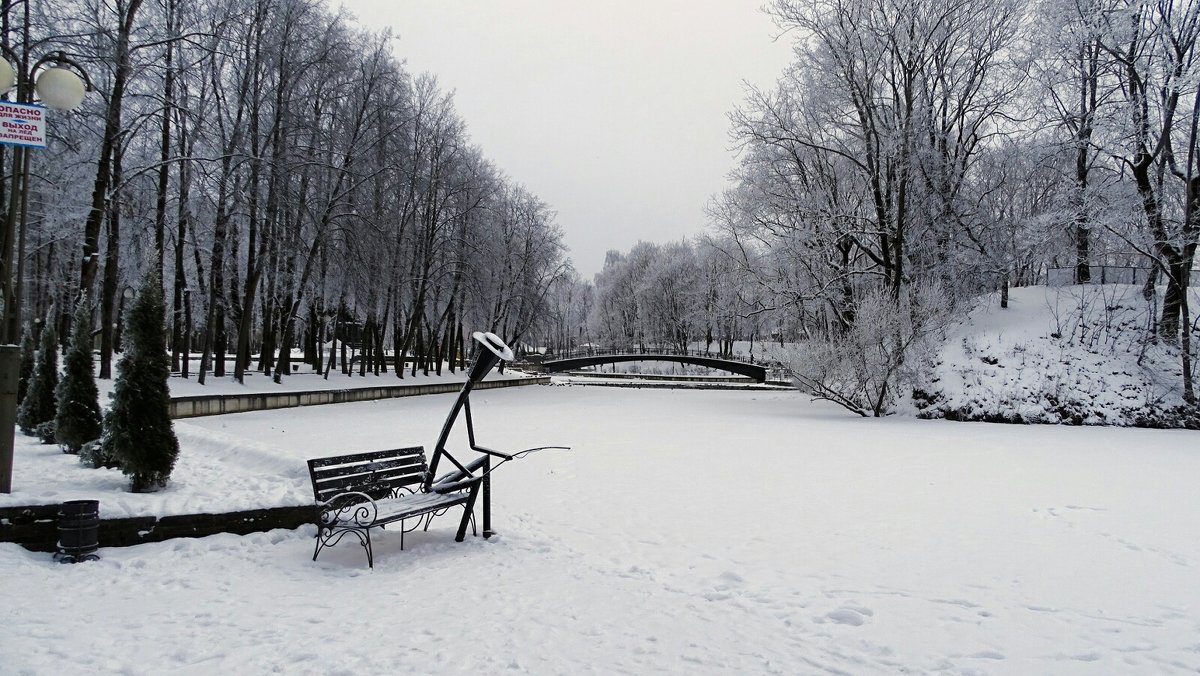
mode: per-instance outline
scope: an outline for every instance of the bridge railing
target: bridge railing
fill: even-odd
[[[652,346],[636,346],[601,348],[578,348],[543,356],[546,361],[595,356],[616,355],[660,355],[705,357],[750,363],[767,363],[762,358],[755,359],[754,355],[724,355],[717,351],[701,349],[681,349],[676,347]]]
[[[651,361],[657,356],[684,356],[699,357],[730,362],[737,362],[765,368],[765,380],[769,382],[788,382],[791,378],[783,364],[778,361],[760,358],[756,360],[751,356],[735,355],[731,357],[723,356],[710,350],[691,349],[693,350],[664,349],[653,346],[646,347],[588,348],[577,349],[554,354],[546,354],[537,363],[543,363],[571,359],[594,357],[602,357],[610,355],[631,356],[642,356]]]

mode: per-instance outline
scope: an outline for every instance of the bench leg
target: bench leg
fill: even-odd
[[[314,551],[313,558],[314,562],[323,548],[333,546],[339,543],[344,536],[351,534],[358,538],[367,555],[369,568],[373,568],[373,553],[369,528],[330,528],[327,532],[319,526]]]
[[[315,546],[312,560],[315,562],[322,547],[323,541],[321,532],[321,528],[318,524],[318,531],[316,537],[316,542]]]
[[[373,554],[370,536],[370,530],[368,527],[365,531],[365,538],[363,538],[362,545],[365,548],[370,569],[373,569]]]
[[[461,542],[465,539],[465,534],[468,523],[473,520],[473,511],[475,502],[481,485],[477,482],[471,489],[468,499],[464,506],[464,513],[457,532],[455,542]]]

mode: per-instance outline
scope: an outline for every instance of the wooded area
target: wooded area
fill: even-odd
[[[643,243],[609,257],[593,281],[572,272],[551,207],[488,162],[434,76],[408,73],[387,34],[367,32],[315,0],[74,0],[55,5],[3,2],[3,36],[9,50],[61,51],[88,71],[96,89],[79,112],[52,116],[50,149],[32,153],[31,198],[17,262],[27,322],[51,316],[65,336],[73,299],[85,288],[97,298],[101,375],[109,376],[125,291],[146,271],[162,272],[175,370],[187,372],[187,353],[204,354],[197,377],[256,369],[281,377],[296,346],[319,369],[341,354],[319,350],[334,335],[357,342],[372,373],[396,366],[384,354],[413,356],[412,368],[437,368],[460,350],[466,329],[490,328],[512,342],[560,350],[585,344],[683,346],[699,342],[727,354],[736,340],[827,343],[839,354],[881,349],[889,371],[979,293],[1044,282],[1058,270],[1077,282],[1094,281],[1093,270],[1137,268],[1156,319],[1146,337],[1179,348],[1186,399],[1193,401],[1191,316],[1185,296],[1200,234],[1200,90],[1196,69],[1200,6],[1197,2],[1113,0],[775,0],[768,7],[795,57],[773,88],[751,89],[731,114],[731,139],[740,150],[731,187],[710,201],[710,234],[684,243]],[[11,171],[0,188],[0,202],[13,190]],[[881,348],[878,322],[892,325]],[[28,8],[30,40],[21,39]]]
[[[83,68],[95,88],[78,111],[51,115],[49,148],[32,151],[27,225],[20,233],[19,264],[2,274],[20,275],[25,325],[50,320],[65,336],[76,297],[84,290],[97,300],[101,377],[110,377],[124,300],[145,274],[159,275],[167,304],[173,370],[189,374],[189,352],[204,355],[195,376],[225,375],[228,358],[239,381],[250,368],[278,377],[291,372],[291,350],[303,347],[305,361],[323,369],[339,354],[319,349],[333,337],[354,341],[364,356],[360,367],[377,373],[394,364],[384,353],[411,355],[413,369],[453,364],[469,328],[488,328],[518,341],[540,315],[549,285],[570,268],[551,207],[489,162],[434,76],[409,73],[387,32],[370,32],[318,0],[69,0],[54,4],[5,0],[1,5],[3,45],[16,55],[62,52]],[[11,170],[0,185],[0,203],[14,190]],[[10,170],[12,153],[0,149],[0,163]]]
[[[794,49],[794,60],[771,89],[752,89],[731,115],[733,141],[741,149],[732,186],[710,203],[711,233],[692,242],[638,245],[626,253],[611,253],[595,284],[557,293],[556,321],[579,321],[575,333],[613,346],[704,341],[719,350],[731,340],[777,339],[809,346],[793,362],[793,375],[821,389],[847,372],[874,368],[881,390],[895,389],[897,366],[918,366],[909,350],[957,315],[980,293],[1049,282],[1050,272],[1064,272],[1075,284],[1101,281],[1093,270],[1135,269],[1155,318],[1144,340],[1174,346],[1181,360],[1184,398],[1192,403],[1192,316],[1186,298],[1200,230],[1200,57],[1200,2],[1172,0],[775,0],[767,8]],[[830,360],[858,359],[875,351],[877,366],[847,365],[840,376],[830,375]],[[887,399],[879,390],[863,402]]]

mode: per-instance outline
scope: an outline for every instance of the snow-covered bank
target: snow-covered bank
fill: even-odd
[[[1012,289],[1008,309],[1000,309],[998,293],[981,298],[964,320],[950,332],[932,373],[918,386],[917,405],[922,417],[1003,422],[1200,428],[1200,417],[1182,403],[1182,364],[1178,348],[1153,341],[1147,330],[1161,305],[1143,300],[1139,287],[1127,285],[1087,285],[1064,287],[1032,287]],[[1192,331],[1193,350],[1200,345],[1200,330]],[[1192,291],[1192,308],[1200,307],[1200,294]]]
[[[94,469],[80,465],[74,456],[65,456],[57,445],[43,445],[35,438],[18,433],[15,439],[12,493],[0,493],[0,507],[60,503],[67,500],[102,498],[103,517],[156,516],[234,511],[310,503],[311,499],[306,467],[272,447],[254,439],[236,438],[177,419],[173,425],[183,450],[167,487],[155,493],[133,494],[128,492],[128,478],[118,469]],[[195,380],[172,377],[169,382],[172,396],[312,391],[398,385],[459,384],[465,382],[465,372],[397,377],[393,374],[354,376],[331,373],[328,379],[313,373],[291,375],[278,385],[260,374],[248,375],[245,385],[234,382],[231,377],[217,378],[210,375],[206,385],[199,385]],[[487,380],[528,378],[528,374],[510,370],[504,374],[490,373]],[[102,402],[106,407],[113,380],[99,381]],[[411,443],[432,443],[434,433],[412,438]],[[289,415],[305,417],[310,409]]]
[[[370,671],[417,673],[860,673],[1179,674],[1200,671],[1200,495],[1193,486],[1200,469],[1194,434],[1186,431],[946,423],[908,418],[862,419],[794,392],[643,390],[549,386],[478,392],[473,398],[479,441],[505,450],[561,442],[574,450],[542,453],[500,468],[494,476],[494,519],[501,538],[453,543],[454,518],[441,518],[428,533],[411,534],[402,553],[394,533],[375,538],[376,568],[369,573],[360,547],[344,543],[311,562],[312,530],[183,540],[101,551],[102,561],[66,567],[12,545],[0,545],[0,591],[11,612],[0,641],[5,673],[360,673]],[[452,395],[438,396],[215,417],[188,421],[181,457],[224,454],[222,473],[244,462],[285,491],[307,492],[304,457],[434,440]],[[204,491],[200,469],[187,490]]]

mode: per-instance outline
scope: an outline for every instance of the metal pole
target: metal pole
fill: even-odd
[[[14,254],[18,237],[18,225],[23,197],[23,170],[24,160],[27,150],[21,146],[15,146],[13,150],[12,169],[12,190],[10,197],[9,209],[5,223],[1,269],[4,277],[0,281],[5,305],[3,320],[0,324],[0,344],[17,344],[19,330],[14,330],[14,326],[19,327],[19,313],[17,313],[16,288],[14,281]]]
[[[12,478],[16,407],[19,378],[20,348],[15,345],[0,345],[0,493],[12,493]]]
[[[32,153],[26,148],[22,155],[21,177],[20,182],[21,202],[17,243],[15,254],[15,280],[13,284],[13,293],[12,310],[9,316],[8,334],[10,343],[17,343],[21,332],[21,309],[23,297],[24,263],[24,254],[27,231],[27,221],[29,185],[30,181]]]
[[[485,455],[483,464],[482,495],[483,502],[482,511],[483,527],[482,534],[485,539],[490,538],[494,533],[491,528],[490,499],[490,472],[491,464],[490,455]]]
[[[11,493],[20,359],[20,349],[17,345],[20,331],[20,279],[14,273],[14,251],[17,245],[19,220],[22,216],[27,198],[26,192],[28,183],[25,168],[29,149],[17,145],[13,150],[11,196],[9,210],[5,224],[1,266],[4,314],[0,323],[0,493]],[[27,1],[23,13],[23,46],[18,62],[16,101],[25,102],[29,101],[27,79],[30,74],[29,63],[29,9]]]

